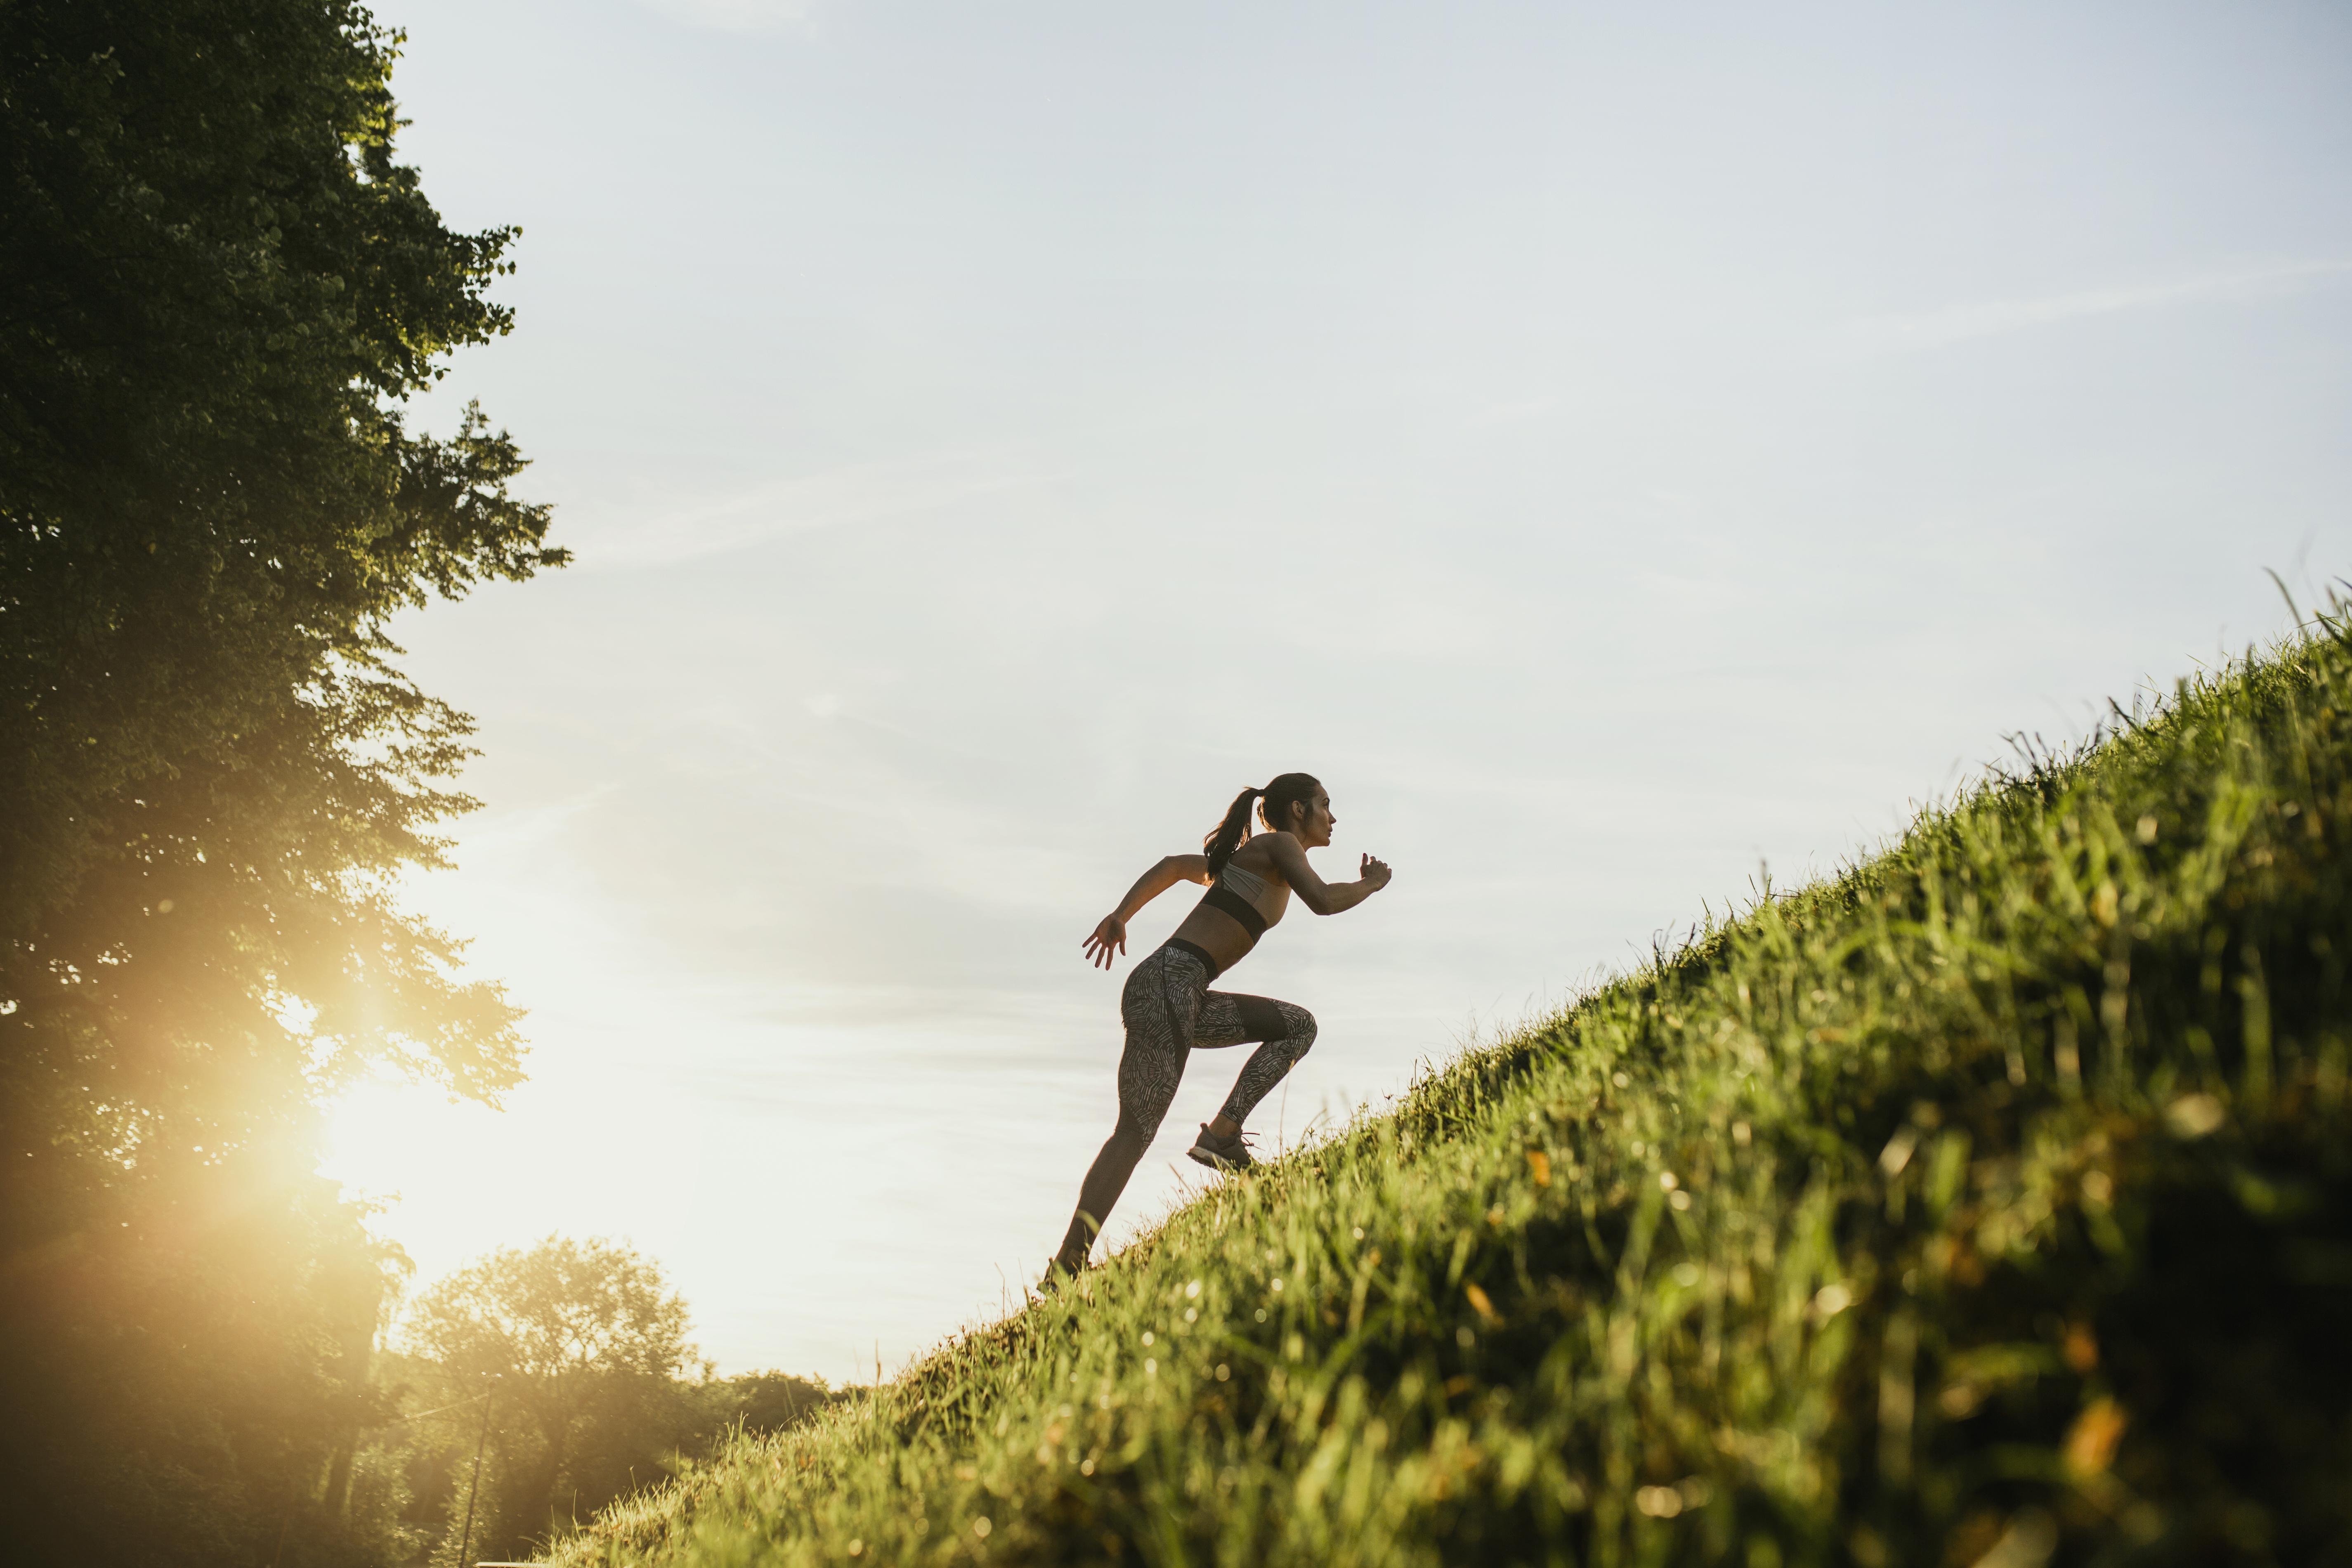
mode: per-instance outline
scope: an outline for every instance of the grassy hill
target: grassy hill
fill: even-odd
[[[2352,1161],[2346,953],[2352,945],[2352,637],[2340,605],[2303,641],[2193,682],[2090,748],[1990,779],[1842,877],[1769,900],[1502,1045],[1452,1062],[1386,1114],[1200,1199],[1072,1291],[947,1345],[893,1385],[792,1433],[745,1443],[562,1543],[565,1563],[2352,1563]]]

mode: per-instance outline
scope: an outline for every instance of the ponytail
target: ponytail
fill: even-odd
[[[1288,825],[1290,805],[1313,801],[1322,787],[1315,777],[1302,773],[1291,773],[1279,775],[1262,789],[1244,789],[1233,801],[1218,827],[1202,840],[1211,880],[1221,875],[1235,850],[1253,834],[1250,820],[1252,803],[1259,803],[1259,816],[1269,829],[1278,829]]]
[[[1265,793],[1262,790],[1252,788],[1242,791],[1232,803],[1219,826],[1204,838],[1208,874],[1213,880],[1222,873],[1236,848],[1251,836],[1250,811],[1251,805]]]

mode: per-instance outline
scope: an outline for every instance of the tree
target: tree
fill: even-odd
[[[600,1239],[578,1241],[551,1235],[528,1250],[502,1249],[437,1283],[419,1299],[408,1317],[407,1335],[415,1351],[438,1363],[452,1397],[489,1395],[509,1414],[491,1424],[498,1481],[496,1504],[477,1517],[476,1532],[487,1550],[508,1554],[628,1489],[632,1480],[656,1477],[667,1456],[694,1437],[697,1412],[677,1378],[695,1356],[687,1342],[688,1309],[655,1265],[628,1247]]]
[[[405,1532],[404,1559],[453,1563],[473,1480],[473,1462],[486,1409],[503,1440],[515,1411],[501,1383],[486,1384],[447,1371],[425,1355],[394,1349],[378,1355],[381,1380],[415,1415],[378,1429],[357,1457],[353,1510],[368,1510],[387,1535]],[[635,1420],[604,1421],[594,1411],[580,1426],[560,1500],[576,1521],[637,1489],[667,1481],[682,1461],[707,1461],[740,1433],[754,1439],[803,1424],[842,1396],[823,1380],[769,1370],[724,1377],[673,1378],[664,1400],[645,1402]],[[505,1457],[493,1454],[483,1467],[473,1556],[491,1559],[530,1538],[532,1503],[520,1506],[512,1535],[499,1538],[501,1509],[512,1490],[504,1480]],[[544,1441],[530,1423],[520,1437],[532,1446]]]
[[[837,1397],[823,1378],[805,1378],[771,1369],[707,1383],[698,1394],[701,1415],[698,1425],[705,1451],[733,1429],[754,1435],[778,1432],[798,1424]]]
[[[68,1544],[79,1558],[200,1563],[245,1557],[336,1506],[335,1463],[370,1412],[364,1351],[395,1259],[313,1173],[318,1103],[379,1063],[488,1100],[520,1079],[519,1016],[496,986],[462,977],[457,942],[395,907],[394,879],[444,857],[434,825],[472,804],[445,784],[467,754],[467,721],[403,678],[384,626],[395,611],[562,563],[543,542],[549,513],[508,491],[524,459],[477,411],[446,441],[408,431],[400,405],[441,374],[447,352],[505,333],[509,315],[485,296],[515,232],[451,232],[394,154],[394,36],[348,0],[6,0],[0,12],[0,1247],[7,1447],[0,1460],[20,1549]]]

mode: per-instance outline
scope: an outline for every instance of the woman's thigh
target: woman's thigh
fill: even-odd
[[[1206,972],[1194,959],[1163,950],[1148,957],[1131,974],[1122,995],[1122,1017],[1126,1037],[1118,1076],[1121,1121],[1133,1124],[1147,1139],[1156,1131],[1176,1092],[1195,1033],[1204,996]]]
[[[1191,1044],[1202,1047],[1219,1047],[1282,1038],[1287,1031],[1279,1004],[1272,999],[1253,995],[1210,991],[1204,994],[1192,1027]]]

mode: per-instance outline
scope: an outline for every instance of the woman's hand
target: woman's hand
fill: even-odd
[[[1108,970],[1112,965],[1114,953],[1124,955],[1127,936],[1125,923],[1114,913],[1105,917],[1084,944],[1088,963]]]
[[[1374,890],[1383,888],[1390,882],[1392,873],[1389,865],[1366,853],[1362,857],[1360,871],[1360,879],[1370,884]]]

